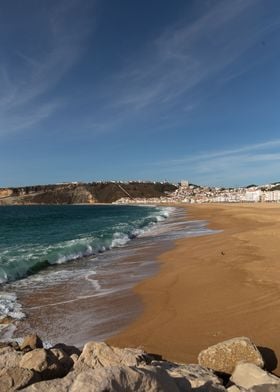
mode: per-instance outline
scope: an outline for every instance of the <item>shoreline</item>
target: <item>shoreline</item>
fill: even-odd
[[[209,228],[223,231],[209,235],[175,240],[175,247],[159,256],[159,273],[137,284],[134,291],[142,300],[144,310],[138,318],[118,334],[108,339],[109,344],[119,346],[142,347],[149,352],[161,352],[166,359],[182,362],[196,362],[198,353],[204,348],[235,336],[248,336],[259,346],[273,350],[280,361],[280,343],[276,336],[280,326],[279,306],[280,302],[280,272],[277,248],[280,238],[280,219],[279,206],[270,204],[249,205],[245,204],[228,205],[222,204],[212,205],[186,205],[187,219],[206,220]],[[280,373],[279,365],[275,373]]]
[[[113,335],[128,325],[141,314],[142,305],[140,300],[133,291],[133,287],[140,281],[154,274],[158,267],[156,257],[171,247],[174,241],[169,238],[170,233],[180,229],[175,222],[181,221],[184,216],[184,210],[177,208],[171,219],[161,220],[147,231],[144,236],[140,236],[128,242],[122,247],[117,247],[108,252],[104,252],[94,259],[90,256],[81,258],[70,262],[51,266],[28,278],[10,283],[6,288],[7,292],[15,295],[26,317],[11,324],[13,336],[21,336],[36,330],[42,338],[53,343],[63,338],[68,344],[72,343],[81,347],[89,339],[103,340]],[[61,325],[67,332],[67,339],[61,336]],[[78,325],[83,322],[83,328],[80,333]],[[60,319],[63,311],[65,320]],[[35,288],[30,294],[30,286]],[[13,330],[13,324],[16,324],[16,331]],[[46,314],[48,319],[46,324]],[[5,332],[9,333],[7,328]]]

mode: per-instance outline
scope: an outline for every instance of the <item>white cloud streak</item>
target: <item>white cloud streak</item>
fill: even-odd
[[[50,8],[44,17],[48,18],[44,21],[47,26],[47,31],[44,31],[48,41],[43,43],[43,49],[37,52],[34,58],[22,50],[10,49],[10,56],[17,56],[19,61],[18,69],[9,69],[8,61],[3,54],[0,63],[0,135],[6,134],[33,126],[52,115],[63,103],[63,99],[57,97],[50,99],[45,96],[52,90],[79,59],[84,46],[83,44],[92,28],[82,11],[78,1],[61,1],[57,3],[55,8]],[[79,20],[79,16],[82,12],[82,20]],[[20,73],[16,71],[20,68]]]
[[[267,178],[269,174],[277,180],[280,172],[280,139],[275,139],[264,142],[247,145],[234,149],[227,149],[218,151],[197,153],[180,159],[168,160],[154,163],[158,170],[167,174],[174,173],[189,175],[196,181],[205,184],[227,185],[242,184],[242,181],[251,177],[253,179],[262,176],[268,181],[274,178]]]
[[[178,25],[169,26],[164,33],[138,53],[122,71],[116,75],[112,83],[115,94],[111,104],[131,116],[134,113],[146,111],[156,113],[168,110],[179,110],[187,115],[183,108],[196,108],[193,93],[209,80],[215,81],[216,86],[234,78],[234,75],[239,76],[244,72],[248,72],[252,66],[256,66],[256,61],[240,63],[236,68],[227,75],[222,73],[229,69],[270,32],[280,28],[280,14],[270,15],[269,23],[263,24],[261,16],[261,0],[236,0],[234,1],[222,1],[208,9],[196,20],[191,23],[184,23],[184,17]],[[207,95],[204,88],[198,95],[198,101],[202,100],[201,95]]]

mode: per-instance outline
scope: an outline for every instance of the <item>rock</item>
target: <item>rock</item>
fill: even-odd
[[[65,361],[61,360],[63,358],[64,360],[64,355],[59,359],[56,355],[51,350],[41,349],[35,349],[23,355],[19,365],[23,368],[34,370],[41,374],[41,379],[46,380],[51,379],[57,377],[62,377],[66,375],[73,363],[70,358],[65,359]],[[71,361],[71,366],[69,365]]]
[[[79,357],[81,353],[81,350],[74,346],[70,346],[62,343],[59,343],[52,347],[55,348],[62,349],[64,352],[70,356],[73,354],[77,355]]]
[[[251,363],[239,363],[236,367],[230,379],[233,383],[241,387],[249,389],[250,388],[257,385],[268,384],[277,384],[280,391],[280,379],[277,377],[261,369],[257,366]]]
[[[31,351],[23,355],[23,356],[20,362],[20,367],[28,369],[34,370],[41,373],[42,372],[48,368],[49,364],[47,353],[47,350],[43,349],[35,349]]]
[[[81,355],[80,355],[79,359],[75,365],[75,368],[85,364],[89,367],[93,368],[98,367],[102,367],[118,365],[136,366],[141,363],[146,363],[152,360],[148,356],[144,351],[138,349],[134,349],[126,348],[122,349],[109,346],[105,343],[94,342],[90,342],[85,345]]]
[[[39,381],[39,379],[38,375],[34,372],[28,369],[24,369],[19,367],[14,367],[10,368],[6,368],[1,370],[0,373],[0,391],[10,391],[17,390],[26,386],[34,382]]]
[[[73,353],[74,354],[70,355],[70,357],[72,360],[74,364],[78,361],[79,357],[77,354]]]
[[[41,339],[39,338],[37,334],[33,334],[25,337],[20,345],[20,349],[23,350],[29,347],[33,350],[37,348],[43,348],[43,344]]]
[[[213,384],[210,382],[208,382],[202,386],[201,387],[192,389],[192,392],[227,392],[226,388],[225,387],[221,385]],[[185,391],[184,388],[183,390],[179,390],[181,391]]]
[[[3,368],[18,367],[23,355],[23,353],[16,351],[13,347],[9,346],[7,346],[0,349],[0,369]]]
[[[227,392],[240,392],[240,389],[235,385],[231,385],[231,386],[227,388]]]
[[[263,368],[264,362],[260,353],[254,344],[248,338],[244,337],[238,337],[219,343],[204,350],[199,353],[198,360],[199,364],[206,367],[213,369],[215,371],[230,374],[234,371],[236,365],[241,361],[248,362],[252,363]]]
[[[64,368],[66,373],[73,367],[74,362],[72,358],[66,353],[65,354],[64,350],[57,348],[53,348],[49,350],[56,358],[61,366]],[[71,355],[75,355],[77,354],[73,354]]]
[[[76,376],[78,375],[73,372],[71,372],[66,376],[64,377],[46,381],[37,382],[23,389],[22,391],[29,392],[69,392],[72,384]],[[79,391],[82,392],[84,391]]]
[[[211,370],[196,364],[188,364],[190,365],[181,364],[165,361],[152,361],[151,365],[162,368],[162,369],[166,370],[169,375],[176,381],[177,385],[181,388],[181,383],[180,385],[181,380],[186,379],[190,382],[192,388],[197,388],[202,386],[208,383],[209,384],[218,385],[222,385],[222,382]]]
[[[78,370],[72,371],[64,378],[40,382],[38,382],[22,390],[26,392],[73,392],[127,392],[179,392],[177,385],[167,373],[162,369],[154,367],[148,366],[144,368],[140,368],[123,366],[104,367],[100,367],[93,369],[89,368],[85,371],[79,372]],[[186,381],[184,392],[191,392],[191,385]]]
[[[5,342],[0,342],[0,350],[5,347],[11,347],[15,349],[15,350],[19,350],[20,348],[19,349],[19,344],[15,341],[9,341]]]
[[[239,392],[244,391],[242,387],[242,390],[235,385],[231,385],[231,386],[227,388],[227,392]]]
[[[0,319],[0,324],[11,324],[16,320],[11,317],[7,315],[8,316],[5,316]]]
[[[279,392],[280,390],[279,385],[273,384],[263,384],[265,385],[261,385],[255,386],[253,387],[248,390],[245,391],[247,392]]]
[[[129,367],[124,365],[125,366],[99,367],[95,369],[89,369],[86,371],[78,374],[71,387],[70,392],[102,392],[106,391],[111,392],[161,392],[165,391],[172,392],[180,392],[176,384],[168,374],[162,369],[154,367],[148,366],[144,368]],[[190,384],[186,383],[184,391],[189,392],[191,391]]]

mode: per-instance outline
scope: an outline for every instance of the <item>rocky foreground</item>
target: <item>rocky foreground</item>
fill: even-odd
[[[210,347],[201,352],[198,357],[198,364],[182,364],[166,361],[160,355],[150,354],[138,349],[127,348],[123,349],[112,347],[105,343],[95,342],[90,342],[85,345],[82,351],[75,347],[62,344],[57,344],[50,348],[44,348],[41,339],[36,335],[31,335],[24,338],[21,344],[13,342],[0,343],[0,392],[18,390],[38,392],[68,391],[73,392],[102,392],[119,391],[158,392],[162,391],[175,392],[183,391],[208,392],[273,392],[280,391],[280,379],[264,370],[266,364],[259,350],[248,338],[243,337],[231,339]]]

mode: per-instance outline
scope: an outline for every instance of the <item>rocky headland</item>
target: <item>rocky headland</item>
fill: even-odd
[[[68,183],[60,184],[40,185],[11,188],[0,188],[0,205],[56,204],[83,204],[106,203],[112,203],[124,197],[129,197],[132,201],[137,198],[158,198],[176,190],[178,188],[171,183],[149,182],[130,182],[126,183],[112,182],[93,182],[91,183]]]
[[[37,335],[28,335],[20,342],[1,342],[0,347],[0,391],[11,391],[22,390],[28,392],[34,391],[43,392],[108,392],[112,391],[141,392],[184,392],[275,392],[280,391],[280,379],[266,370],[272,370],[259,349],[247,337],[240,337],[221,342],[202,351],[198,357],[198,364],[186,364],[167,361],[159,355],[145,352],[140,348],[116,348],[102,342],[88,342],[81,350],[76,347],[63,344],[57,344],[52,347],[44,347],[43,343]]]

